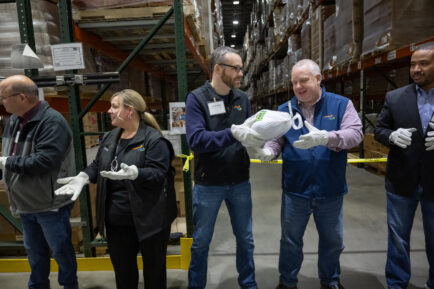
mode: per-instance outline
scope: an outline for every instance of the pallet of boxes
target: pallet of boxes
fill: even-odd
[[[365,158],[383,158],[387,157],[389,152],[389,148],[388,147],[381,144],[374,139],[374,135],[372,133],[368,133],[364,135],[363,145]],[[370,162],[365,164],[367,165],[367,166],[373,169],[379,174],[385,174],[386,170],[386,162]]]

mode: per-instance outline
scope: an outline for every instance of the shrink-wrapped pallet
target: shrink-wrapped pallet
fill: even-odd
[[[47,1],[35,0],[31,2],[32,15],[36,50],[35,52],[45,67],[39,70],[40,75],[45,75],[53,72],[52,65],[50,45],[60,43],[60,36],[58,10],[56,5]],[[0,75],[5,76],[9,76],[15,74],[23,74],[24,70],[12,68],[11,61],[11,54],[12,46],[21,43],[18,21],[17,7],[15,3],[7,3],[1,4],[0,17]]]
[[[344,63],[351,59],[351,55],[349,55],[349,50],[352,44],[352,10],[352,2],[347,0],[336,0],[336,20],[335,25],[336,49],[335,53],[336,57],[336,64]]]
[[[307,21],[302,24],[301,33],[301,42],[302,54],[302,58],[307,59],[311,59],[311,26],[310,21]]]
[[[311,59],[315,61],[322,69],[323,65],[323,60],[324,56],[323,54],[324,50],[323,45],[324,47],[324,20],[328,18],[331,15],[335,13],[335,5],[321,5],[313,12],[310,19],[311,27]]]
[[[323,69],[332,69],[336,64],[336,30],[335,26],[336,22],[336,19],[335,15],[330,15],[324,22],[324,56]]]
[[[385,51],[409,45],[409,44],[420,41],[433,36],[434,27],[433,14],[433,0],[364,0],[364,22],[363,55]]]

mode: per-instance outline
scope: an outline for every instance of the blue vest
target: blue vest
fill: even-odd
[[[343,150],[336,152],[329,149],[325,146],[317,146],[310,149],[298,149],[292,146],[294,141],[298,140],[300,135],[308,133],[308,129],[304,126],[298,130],[291,129],[284,135],[285,141],[282,153],[283,164],[282,173],[282,184],[283,192],[292,194],[307,198],[333,198],[347,193],[346,177],[347,151]],[[315,105],[314,120],[314,126],[320,130],[335,131],[339,130],[349,100],[342,96],[327,92],[323,86],[321,100]],[[293,113],[298,112],[302,115],[301,111],[298,105],[297,98],[293,96],[291,103]],[[279,106],[278,111],[289,112],[288,106],[288,102]]]

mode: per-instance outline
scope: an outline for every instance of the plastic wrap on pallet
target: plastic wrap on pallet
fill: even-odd
[[[297,6],[297,1],[293,0],[291,0],[286,4],[287,8],[287,11],[286,9],[287,14],[286,18],[287,18],[287,26],[290,30],[291,29],[297,25],[297,10],[298,4]]]
[[[351,59],[351,55],[349,55],[350,48],[353,42],[352,38],[353,32],[352,34],[353,21],[352,23],[353,7],[352,2],[347,0],[336,0],[336,20],[335,24],[336,46],[336,64],[341,64],[346,62]]]
[[[311,26],[310,21],[306,21],[302,24],[301,33],[301,43],[302,53],[302,57],[306,59],[311,59]]]
[[[45,67],[39,70],[40,75],[45,75],[53,73],[52,66],[50,45],[60,43],[60,37],[58,11],[56,5],[46,1],[36,0],[31,2],[33,24],[35,40],[36,53]],[[15,74],[22,74],[24,70],[11,68],[11,50],[13,45],[21,43],[18,21],[17,9],[15,3],[6,3],[1,5],[0,16],[0,75],[5,76],[9,76]]]
[[[173,1],[167,0],[94,0],[90,1],[86,0],[72,0],[72,5],[77,8],[84,9],[107,8],[115,8],[131,6],[144,5],[150,4],[157,5],[165,5],[169,4],[169,5],[173,4]]]
[[[310,50],[311,52],[311,56],[310,58],[321,66],[320,62],[320,47],[321,37],[320,33],[321,17],[321,7],[318,7],[312,14],[310,19],[311,33],[310,39],[311,41],[311,46]]]
[[[336,30],[335,26],[336,22],[336,18],[334,15],[330,15],[324,22],[324,60],[323,69],[330,69],[334,67],[335,66],[336,52]]]
[[[364,29],[363,48],[362,55],[390,50],[408,45],[411,43],[417,42],[433,36],[434,27],[433,14],[433,0],[364,0]]]

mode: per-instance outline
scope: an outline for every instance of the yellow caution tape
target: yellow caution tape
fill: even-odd
[[[189,155],[181,154],[176,156],[182,158],[186,158],[186,160],[183,167],[183,171],[185,172],[189,171],[189,167],[190,159],[191,161],[194,157],[193,153],[189,153],[191,154]]]
[[[347,158],[347,163],[364,163],[383,162],[387,162],[387,158],[349,158],[348,160]],[[188,156],[183,154],[177,155],[177,157],[186,158],[186,160],[184,164],[183,171],[188,171],[189,169],[189,163],[194,157],[193,153],[191,153]],[[277,164],[281,164],[283,163],[281,159],[277,160],[267,161],[262,161],[258,159],[250,159],[251,164],[252,163],[262,163]]]
[[[361,158],[355,159],[351,158],[346,161],[349,163],[359,163],[378,162],[387,162],[387,158],[369,158],[359,159]],[[262,161],[258,159],[250,159],[250,162],[253,163],[263,163],[278,164],[282,164],[282,160],[264,161]]]

